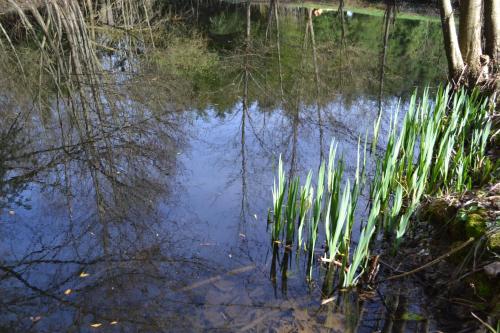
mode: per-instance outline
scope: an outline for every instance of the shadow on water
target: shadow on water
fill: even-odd
[[[370,131],[380,109],[394,110],[417,86],[439,82],[446,73],[436,71],[435,63],[443,62],[438,22],[398,19],[390,5],[384,17],[353,13],[341,1],[337,10],[319,10],[307,7],[284,5],[278,0],[266,4],[231,4],[217,1],[123,2],[127,6],[93,7],[94,17],[74,3],[66,7],[53,4],[37,9],[15,11],[4,17],[1,51],[0,105],[2,110],[0,146],[0,329],[7,331],[208,331],[312,331],[371,331],[398,332],[436,327],[436,320],[429,314],[422,289],[409,280],[369,292],[347,292],[338,290],[332,267],[315,264],[313,282],[304,282],[305,260],[293,251],[271,243],[266,227],[267,206],[280,152],[290,175],[304,175],[308,169],[317,169],[331,138],[335,137],[344,156],[347,173],[354,173],[358,137]],[[390,111],[383,114],[382,133],[387,130]],[[58,10],[68,14],[69,20],[58,21]],[[21,18],[25,25],[12,24]]]

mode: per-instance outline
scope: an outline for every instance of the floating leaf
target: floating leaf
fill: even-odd
[[[415,313],[407,312],[403,314],[401,318],[402,320],[411,321],[421,321],[425,320],[425,317],[421,316],[422,315]]]
[[[94,328],[98,328],[98,327],[102,326],[102,323],[94,323],[90,325],[90,326]]]
[[[65,293],[63,294],[68,295],[72,293],[72,290],[70,289],[68,289],[63,292]]]
[[[335,297],[330,297],[330,298],[322,300],[321,305],[324,305],[334,301],[335,299]]]
[[[82,278],[87,277],[90,275],[91,274],[89,274],[85,272],[81,272],[79,276]]]

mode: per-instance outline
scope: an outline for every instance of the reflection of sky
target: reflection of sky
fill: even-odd
[[[99,304],[104,307],[147,302],[149,311],[162,313],[179,307],[170,299],[185,298],[188,305],[209,302],[218,303],[240,299],[245,305],[254,303],[281,306],[290,298],[301,304],[307,304],[312,300],[305,297],[303,261],[298,262],[292,257],[288,274],[288,297],[278,296],[276,301],[268,278],[271,255],[269,247],[270,235],[266,231],[267,210],[271,203],[271,189],[278,157],[281,152],[285,160],[285,170],[289,170],[292,147],[293,119],[285,111],[261,112],[257,103],[252,104],[245,116],[245,171],[242,171],[241,141],[243,112],[239,102],[223,119],[210,110],[192,120],[189,139],[184,149],[167,149],[177,152],[178,165],[182,166],[182,170],[169,176],[174,188],[156,200],[152,211],[144,214],[133,213],[121,222],[110,214],[105,217],[111,225],[108,251],[119,260],[134,258],[143,253],[154,263],[157,256],[174,254],[189,261],[201,257],[213,271],[184,265],[184,269],[176,268],[169,264],[127,263],[110,263],[105,271],[120,272],[124,284],[130,287],[114,287],[117,280],[109,279],[101,271],[107,266],[73,264],[61,265],[41,264],[27,269],[25,275],[34,286],[61,285],[55,291],[60,294],[67,288],[77,289],[75,302],[83,302],[87,308],[97,308],[98,304],[87,303],[102,292],[110,293]],[[9,216],[5,210],[2,215],[0,252],[4,260],[11,263],[20,260],[29,253],[35,252],[34,258],[87,261],[104,256],[102,224],[97,217],[93,185],[90,179],[76,177],[73,182],[74,189],[70,222],[65,194],[57,189],[44,190],[34,182],[21,194],[30,199],[31,209],[16,207],[14,216]],[[296,169],[302,177],[310,169],[317,171],[320,158],[319,125],[323,128],[323,152],[326,156],[330,140],[335,138],[346,163],[346,175],[352,179],[356,161],[358,135],[371,132],[377,109],[376,102],[360,98],[346,110],[340,101],[333,101],[321,110],[322,125],[318,123],[317,110],[310,108],[302,109],[299,114]],[[196,283],[218,272],[242,268],[243,272],[223,276],[209,283],[185,292],[161,291],[165,278],[169,279],[168,288]],[[211,308],[194,309],[192,313],[198,318],[217,317],[218,312]],[[71,311],[53,312],[53,319],[68,325],[72,320]],[[95,278],[82,281],[77,275],[85,269]],[[382,136],[391,117],[383,115]],[[366,201],[362,198],[359,205],[362,209],[357,217],[362,218]],[[177,271],[179,281],[169,278],[173,268]],[[134,205],[140,203],[127,200],[130,210],[135,212]],[[153,170],[144,169],[145,176],[158,174]],[[112,288],[119,288],[121,294],[114,296]],[[113,209],[118,203],[110,201],[108,209]],[[242,314],[241,321],[250,320]],[[396,105],[390,99],[389,105]]]
[[[182,235],[181,239],[194,239],[196,244],[215,244],[223,259],[231,247],[237,247],[242,239],[267,244],[266,226],[267,210],[271,203],[271,190],[279,154],[283,154],[286,172],[290,170],[290,156],[292,149],[293,119],[282,110],[271,112],[261,112],[257,104],[253,103],[245,115],[245,172],[242,171],[241,140],[243,111],[239,102],[225,117],[217,117],[214,112],[207,110],[204,116],[198,116],[192,122],[191,136],[185,150],[177,151],[177,158],[184,169],[168,182],[175,184],[175,190],[155,203],[154,212],[141,221],[153,235],[169,227],[170,219],[179,224],[174,230]],[[67,198],[60,188],[43,189],[34,182],[20,194],[29,199],[31,208],[14,207],[15,215],[11,217],[6,209],[1,217],[3,235],[14,235],[0,245],[3,250],[4,258],[17,259],[32,251],[39,250],[40,244],[62,244],[70,238],[78,242],[58,251],[58,256],[70,257],[75,254],[86,256],[98,249],[100,229],[96,224],[98,220],[93,185],[90,179],[74,176],[72,183],[75,190],[71,198]],[[296,169],[303,179],[309,170],[316,172],[320,161],[319,125],[323,128],[323,155],[327,157],[330,140],[335,139],[339,146],[338,156],[343,155],[346,166],[346,177],[353,179],[356,165],[358,136],[364,141],[364,133],[371,134],[373,123],[376,118],[376,103],[359,98],[347,111],[340,101],[333,101],[320,111],[322,124],[318,124],[317,110],[310,108],[301,110],[298,123]],[[382,126],[382,139],[390,117],[385,114]],[[69,219],[68,205],[71,205],[71,219]],[[134,205],[133,199],[127,204]],[[155,222],[161,220],[160,226]],[[360,207],[366,206],[361,202]]]
[[[199,224],[195,228],[206,243],[224,244],[236,246],[239,240],[239,229],[242,223],[248,224],[246,237],[255,237],[256,241],[262,239],[265,233],[267,210],[271,203],[271,190],[279,154],[283,154],[285,161],[285,171],[289,171],[292,140],[293,119],[286,116],[281,109],[269,114],[261,112],[257,104],[253,104],[246,115],[245,138],[245,158],[246,193],[242,193],[243,173],[242,169],[241,146],[242,112],[241,105],[236,105],[231,112],[223,118],[215,117],[213,112],[208,111],[206,116],[197,118],[193,124],[195,134],[189,145],[190,149],[179,156],[186,169],[179,182],[183,184],[185,191],[180,200],[199,220]],[[360,99],[346,111],[338,101],[332,101],[321,111],[322,125],[324,131],[323,154],[327,157],[330,140],[334,138],[338,143],[338,156],[343,155],[346,166],[346,176],[353,180],[356,164],[358,134],[364,141],[364,133],[371,135],[373,123],[377,116],[376,103]],[[298,126],[297,158],[298,164],[296,168],[303,179],[309,170],[316,172],[320,161],[318,120],[316,109],[303,109],[300,114],[300,122]],[[245,199],[245,215],[241,217],[242,199]],[[382,123],[382,137],[389,125]],[[359,206],[364,208],[366,201],[361,201]],[[384,116],[385,123],[389,120],[389,116]]]

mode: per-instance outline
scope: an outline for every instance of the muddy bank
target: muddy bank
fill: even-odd
[[[412,241],[405,245],[405,253],[412,252],[416,249],[422,265],[442,254],[473,239],[466,247],[422,273],[423,280],[428,286],[427,291],[437,296],[438,303],[448,303],[454,316],[466,322],[465,318],[471,319],[470,312],[490,321],[494,328],[500,316],[500,246],[500,183],[496,183],[471,191],[460,194],[429,198],[423,204],[417,217],[419,221],[418,226]],[[422,231],[423,224],[428,231]]]

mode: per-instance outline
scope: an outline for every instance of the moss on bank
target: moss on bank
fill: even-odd
[[[446,227],[448,239],[452,241],[463,240],[473,237],[476,239],[485,238],[489,250],[500,254],[500,219],[499,201],[500,184],[496,184],[462,194],[431,198],[422,207],[420,211],[420,219],[428,221],[436,225],[441,225]]]
[[[500,253],[500,231],[498,230],[496,231],[494,231],[490,237],[488,239],[487,245],[489,250],[498,253]]]
[[[486,219],[484,210],[480,208],[474,207],[472,210],[460,209],[453,224],[457,229],[463,229],[464,233],[466,237],[474,237],[476,240],[483,236],[486,232],[487,228],[486,223]]]

